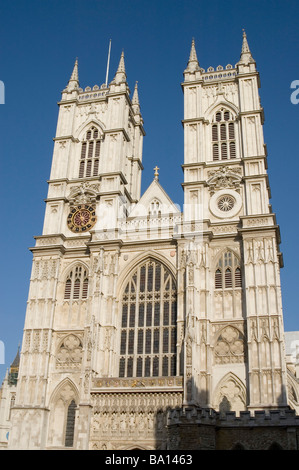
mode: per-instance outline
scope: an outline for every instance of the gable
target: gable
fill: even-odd
[[[173,202],[167,194],[160,184],[157,179],[154,179],[143,195],[139,201],[134,207],[129,214],[129,217],[142,217],[150,215],[153,216],[163,215],[178,214],[180,213],[179,207],[175,204]]]

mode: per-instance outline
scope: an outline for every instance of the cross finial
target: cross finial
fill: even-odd
[[[160,169],[157,167],[157,164],[155,168],[154,167],[155,174],[154,172],[155,179],[158,179],[159,174],[158,170]]]

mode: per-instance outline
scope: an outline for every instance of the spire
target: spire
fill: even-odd
[[[127,82],[126,81],[126,75],[124,57],[124,51],[122,51],[118,67],[117,71],[114,78],[115,83]]]
[[[69,81],[67,87],[66,86],[67,91],[72,91],[77,88],[79,88],[79,84],[78,67],[78,58],[76,58],[76,59],[72,73]]]
[[[19,367],[20,359],[20,345],[18,345],[18,348],[17,353],[14,359],[14,360],[11,365],[11,368],[15,369]]]
[[[18,347],[18,350],[13,362],[11,364],[8,376],[8,384],[12,386],[12,385],[16,385],[17,383],[19,369],[20,359],[20,344]]]
[[[138,92],[138,82],[136,81],[135,87],[132,99],[132,106],[135,114],[138,114],[140,111],[140,106]]]
[[[243,28],[243,40],[241,53],[240,60],[238,63],[239,64],[245,64],[254,63],[254,60],[251,54],[250,48],[249,47],[245,30]]]
[[[74,67],[70,80],[75,81],[79,81],[78,70],[78,59],[77,57],[75,63]]]
[[[192,41],[189,59],[187,67],[185,71],[186,72],[193,72],[198,71],[200,70],[199,63],[197,57],[195,46],[195,41],[193,37]]]

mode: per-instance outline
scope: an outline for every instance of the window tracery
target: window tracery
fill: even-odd
[[[234,327],[229,325],[224,328],[220,333],[217,338],[214,350],[215,354],[215,361],[217,364],[234,363],[242,362],[244,359],[244,338],[242,333],[238,329]]]
[[[231,112],[225,109],[222,109],[216,113],[213,120],[212,129],[212,151],[213,161],[225,160],[232,159],[236,159],[236,145],[235,126],[234,117]]]
[[[69,300],[74,299],[72,300],[86,299],[88,295],[88,274],[86,270],[81,266],[77,266],[71,270],[68,276],[65,284],[64,299]]]
[[[215,276],[215,289],[233,289],[242,287],[242,279],[240,265],[238,258],[230,251],[225,251],[219,259],[216,267]]]
[[[90,177],[98,175],[99,167],[99,163],[101,143],[100,135],[98,129],[95,127],[91,127],[87,132],[82,142],[79,169],[79,178]]]
[[[176,374],[176,288],[175,281],[169,269],[157,260],[150,259],[138,267],[127,284],[122,299],[122,311],[120,345],[119,376],[124,377],[172,376]]]
[[[56,357],[56,367],[62,369],[68,368],[75,369],[80,367],[82,361],[83,351],[83,347],[81,339],[77,335],[70,334],[63,340],[59,347]]]

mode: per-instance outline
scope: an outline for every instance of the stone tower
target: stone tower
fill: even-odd
[[[116,75],[109,85],[80,88],[77,62],[59,103],[59,111],[43,231],[32,248],[33,262],[15,402],[11,412],[12,420],[9,449],[136,449],[217,448],[216,429],[220,430],[226,415],[233,412],[246,417],[234,427],[236,431],[250,420],[258,430],[261,422],[248,417],[253,413],[284,413],[288,406],[286,368],[279,270],[282,263],[279,248],[279,230],[269,202],[270,192],[267,174],[267,155],[263,137],[263,112],[259,97],[259,76],[244,33],[241,56],[237,65],[205,69],[200,68],[193,40],[182,87],[184,95],[184,212],[180,211],[161,186],[157,165],[152,182],[141,197],[142,147],[144,132],[137,86],[131,98],[122,52]],[[288,411],[288,423],[294,424],[294,415]],[[201,436],[208,428],[211,438]]]
[[[194,314],[197,324],[197,338],[190,340],[190,375],[194,382],[193,399],[203,405],[218,408],[220,402],[230,409],[264,409],[286,405],[286,375],[280,281],[279,270],[282,264],[279,248],[280,239],[278,226],[269,201],[270,193],[267,171],[267,152],[263,137],[264,116],[258,92],[260,83],[256,65],[249,48],[244,31],[240,61],[234,66],[210,68],[206,71],[200,68],[193,41],[188,65],[184,73],[183,91],[184,95],[184,200],[186,206],[197,209],[203,220],[202,232],[197,234],[199,248],[205,256],[191,262],[193,286],[189,285],[186,291],[186,303]]]

